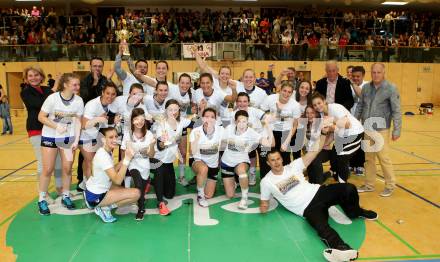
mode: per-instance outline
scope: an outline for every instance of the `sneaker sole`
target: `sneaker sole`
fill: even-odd
[[[48,216],[51,214],[49,213],[41,213],[39,210],[39,214],[43,216]]]
[[[377,214],[378,215],[374,218],[368,218],[364,216],[359,216],[360,218],[364,218],[366,220],[374,221],[379,219],[379,215]]]
[[[392,192],[391,194],[378,194],[382,197],[388,197],[392,196]]]
[[[358,251],[356,250],[345,250],[329,249],[325,249],[323,252],[325,259],[331,262],[349,261],[353,261],[357,259],[358,257]],[[330,250],[333,252],[329,254],[325,251]]]
[[[136,221],[143,221],[145,219],[143,218],[135,218]]]

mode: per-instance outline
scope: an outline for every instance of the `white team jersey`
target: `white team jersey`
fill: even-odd
[[[89,120],[99,117],[110,112],[116,113],[116,106],[114,102],[111,105],[103,106],[101,102],[101,97],[96,97],[98,98],[93,99],[86,103],[84,108],[84,112],[83,117]],[[86,141],[98,138],[99,129],[105,127],[101,122],[95,126],[85,129],[81,130],[80,140]]]
[[[67,131],[61,134],[57,133],[55,129],[44,125],[42,131],[42,136],[50,138],[59,138],[74,137],[76,127],[81,124],[81,116],[83,115],[84,107],[83,99],[75,94],[70,100],[66,100],[61,96],[61,92],[57,92],[48,96],[44,102],[40,110],[48,114],[48,118],[56,123],[63,124],[67,126]]]
[[[121,115],[123,123],[123,131],[124,133],[129,132],[131,124],[131,113],[134,108],[142,108],[145,112],[146,115],[148,115],[148,111],[145,106],[142,102],[134,106],[130,105],[128,102],[129,97],[128,95],[126,96],[118,96],[113,103],[113,108],[115,109],[116,113]]]
[[[222,163],[223,163],[230,167],[234,167],[241,163],[250,163],[249,155],[247,154],[257,148],[260,141],[262,137],[262,135],[251,128],[247,128],[247,129],[242,135],[237,135],[236,130],[236,126],[231,124],[225,130],[223,138],[226,142],[226,147],[221,159]]]
[[[224,99],[226,95],[222,92],[217,89],[213,89],[213,93],[209,96],[205,96],[201,88],[199,88],[194,92],[193,99],[193,103],[197,104],[198,105],[204,99],[207,103],[207,107],[209,107],[214,108],[219,114],[220,112],[221,106],[224,101]]]
[[[265,116],[265,112],[259,109],[252,107],[248,107],[247,110],[249,116],[248,121],[248,126],[252,128],[256,131],[260,133],[263,129],[263,126],[261,122]],[[234,110],[234,111],[229,113],[229,119],[232,124],[235,120],[235,115],[238,110]]]
[[[198,126],[200,127],[195,128],[191,131],[190,138],[190,143],[194,143],[197,133],[200,137],[197,143],[198,150],[196,154],[192,154],[194,152],[190,152],[194,160],[200,160],[204,162],[208,167],[213,168],[217,168],[219,160],[219,152],[224,131],[224,128],[220,126],[215,126],[215,132],[209,136],[208,136],[203,129],[203,126]]]
[[[292,129],[294,119],[300,118],[301,114],[300,104],[295,100],[291,99],[280,109],[277,105],[277,101],[279,101],[279,94],[273,94],[268,96],[264,103],[262,104],[261,109],[264,111],[270,111],[273,116],[275,117],[275,121],[271,124],[271,128],[275,131],[288,131]]]
[[[245,89],[245,88],[242,82],[238,81],[237,82],[237,93],[244,92],[248,94],[250,98],[250,102],[249,106],[251,107],[260,108],[264,101],[266,100],[267,96],[266,92],[262,89],[260,87],[254,86],[252,90],[250,91]]]
[[[228,105],[230,104],[226,101],[223,101],[220,106],[219,113],[220,116],[222,121],[227,123],[226,126],[227,126],[229,119],[228,115],[229,111]],[[219,81],[217,78],[213,78],[213,88],[218,90],[219,92],[223,93],[224,96],[232,95],[232,90],[228,85],[226,88],[222,88],[220,85]]]
[[[148,112],[155,120],[159,117],[163,116],[165,113],[165,105],[169,98],[167,98],[161,103],[157,102],[154,98],[154,96],[153,96],[148,95],[144,97],[143,102]]]
[[[191,123],[190,119],[184,118],[180,118],[180,123],[179,121],[175,130],[169,125],[167,121],[159,121],[154,123],[153,129],[155,133],[158,140],[162,135],[162,134],[166,133],[171,144],[162,150],[159,150],[156,144],[155,150],[155,154],[154,158],[158,159],[163,163],[173,163],[176,158],[177,160],[178,152],[178,145],[180,141],[182,134],[183,129],[188,127]]]
[[[92,175],[86,182],[86,187],[89,192],[96,194],[102,194],[106,192],[111,188],[112,182],[110,178],[105,171],[114,167],[112,154],[108,152],[102,147],[97,150],[97,151],[93,159]]]
[[[188,92],[182,95],[182,93],[180,91],[179,86],[174,84],[170,84],[169,87],[169,93],[168,97],[171,99],[174,99],[178,101],[180,106],[180,114],[183,118],[184,117],[187,115],[187,111],[190,109],[191,105],[190,97]]]
[[[145,83],[140,83],[133,74],[129,73],[127,73],[127,77],[122,81],[123,89],[123,94],[124,96],[129,95],[129,92],[132,84],[137,83],[141,84],[145,93],[149,95],[154,95],[155,91],[155,88]]]
[[[135,153],[128,167],[128,171],[129,170],[135,169],[139,171],[141,175],[144,180],[148,179],[149,176],[150,164],[149,158],[147,154],[149,147],[152,142],[154,138],[153,133],[147,130],[146,135],[142,138],[138,138],[132,134],[125,134],[121,146],[121,150],[126,150],[127,146],[127,142],[131,142],[131,144]]]
[[[305,168],[302,158],[299,158],[284,167],[282,175],[274,175],[272,171],[268,172],[264,178],[260,181],[261,200],[270,200],[271,196],[278,200],[286,209],[300,216],[303,216],[304,211],[310,203],[316,194],[320,186],[319,184],[311,184],[304,178],[303,171]]]
[[[336,131],[337,135],[341,137],[346,137],[356,135],[358,135],[364,132],[364,129],[362,125],[359,120],[358,120],[343,106],[339,104],[335,103],[331,104],[328,104],[328,115],[329,117],[333,117],[335,121],[337,121],[344,118],[344,117],[348,117],[349,120],[351,125],[349,129],[342,128],[338,128]],[[321,112],[321,117],[323,117],[323,115]]]

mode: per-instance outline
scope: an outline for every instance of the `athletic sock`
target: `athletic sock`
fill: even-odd
[[[248,193],[249,189],[248,188],[244,189],[243,188],[241,189],[242,195],[242,199],[248,199]]]
[[[179,164],[179,177],[185,177],[185,165],[183,164]]]
[[[199,187],[201,188],[197,187],[198,195],[199,196],[204,197],[204,187]]]
[[[256,171],[256,168],[254,167],[250,167],[249,172],[254,175],[255,175]]]
[[[124,182],[125,188],[129,188],[131,187],[131,183],[132,177],[125,177]]]
[[[45,201],[46,196],[46,192],[39,192],[39,202],[43,201],[44,199]]]
[[[62,196],[63,199],[67,197],[70,197],[70,192],[68,191],[63,191]]]

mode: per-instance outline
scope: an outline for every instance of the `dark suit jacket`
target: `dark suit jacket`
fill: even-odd
[[[340,75],[339,74],[336,86],[335,95],[335,103],[337,103],[343,105],[346,109],[350,111],[354,104],[354,100],[352,95],[351,84],[350,80],[344,78]],[[315,92],[316,91],[323,95],[325,97],[326,97],[327,91],[327,78],[325,77],[317,81],[316,88]]]

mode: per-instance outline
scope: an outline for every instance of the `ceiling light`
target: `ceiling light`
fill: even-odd
[[[390,1],[386,1],[381,4],[383,5],[389,5],[402,6],[408,4],[408,2],[402,2]]]

